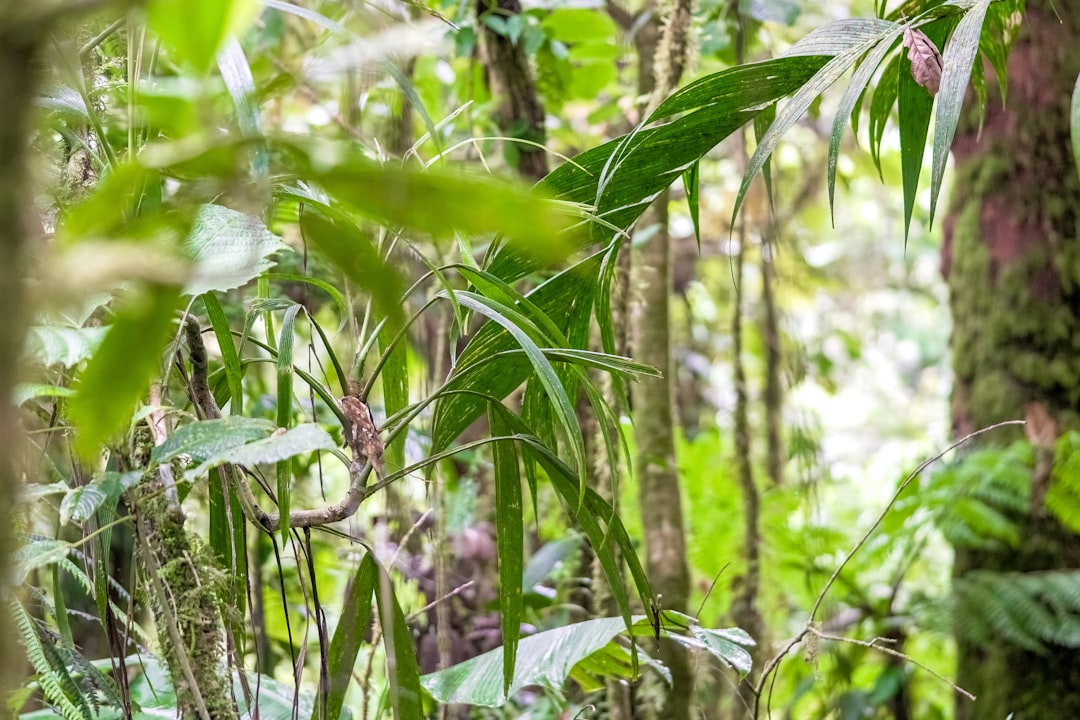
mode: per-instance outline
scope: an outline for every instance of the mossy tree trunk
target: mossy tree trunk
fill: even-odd
[[[952,208],[945,224],[943,271],[949,283],[954,323],[952,343],[955,380],[952,415],[957,437],[997,421],[1024,418],[1030,403],[1041,404],[1061,429],[1078,429],[1080,417],[1080,182],[1072,158],[1069,125],[1070,96],[1080,68],[1080,53],[1076,53],[1079,1],[1032,2],[1010,60],[1007,106],[1003,108],[999,98],[991,98],[981,138],[973,111],[954,143],[957,172]],[[1080,717],[1080,652],[1057,647],[1040,656],[1002,642],[990,647],[977,647],[960,640],[957,683],[979,696],[976,702],[958,699],[957,720],[1012,717],[1016,720],[1045,720]],[[1080,539],[1041,512],[1022,520],[1021,542],[1016,549],[1000,552],[957,550],[956,577],[976,569],[1025,572],[1080,567]],[[988,442],[1010,443],[1020,434],[998,431]]]

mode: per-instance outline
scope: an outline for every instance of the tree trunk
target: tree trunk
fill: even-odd
[[[952,415],[956,436],[1001,420],[1024,418],[1027,404],[1040,403],[1062,430],[1080,428],[1080,182],[1071,156],[1069,98],[1080,68],[1080,54],[1075,52],[1080,1],[1060,3],[1032,2],[1009,63],[1008,106],[992,97],[981,138],[973,111],[961,126],[954,145],[957,172],[952,208],[944,226],[943,271],[949,283],[954,324],[952,344],[955,379]],[[959,639],[957,683],[978,696],[976,703],[958,699],[957,720],[1011,717],[1015,720],[1036,720],[1080,717],[1080,653],[1054,645],[1045,656],[1024,651],[1003,641],[988,647],[978,647]],[[975,569],[1021,572],[1080,567],[1080,539],[1042,513],[1021,519],[1020,546],[1001,552],[957,550],[955,573],[958,578]],[[1020,434],[998,431],[988,442],[1008,443]]]
[[[671,254],[668,208],[671,192],[664,190],[644,214],[637,227],[656,230],[632,260],[633,283],[636,296],[634,358],[658,369],[662,377],[645,379],[635,388],[633,413],[637,443],[636,472],[639,479],[639,500],[646,551],[646,571],[656,593],[658,609],[686,613],[690,586],[680,488],[675,453],[675,430],[672,394],[673,378],[671,355],[669,302],[672,291]],[[690,0],[676,0],[663,3],[661,10],[652,9],[652,17],[642,25],[635,38],[639,61],[639,94],[650,99],[648,111],[675,88],[687,62],[686,35],[689,25]],[[667,720],[687,720],[690,716],[693,686],[693,671],[688,653],[673,642],[662,643],[659,655],[671,672],[672,685],[667,694],[661,716]],[[660,16],[667,18],[661,30]]]
[[[477,10],[481,20],[481,52],[491,90],[498,103],[497,119],[501,130],[506,136],[539,144],[533,147],[524,143],[508,143],[505,150],[522,177],[537,181],[544,177],[548,170],[546,153],[543,147],[546,138],[544,109],[538,95],[524,48],[520,43],[496,32],[482,23],[483,17],[488,14],[504,19],[519,15],[522,9],[519,0],[478,0]]]
[[[19,482],[13,463],[18,439],[16,409],[10,401],[12,390],[17,378],[17,365],[22,354],[24,324],[22,259],[28,234],[27,219],[34,214],[26,165],[26,150],[29,146],[30,120],[35,111],[38,49],[42,28],[18,21],[27,11],[22,5],[8,4],[0,12],[0,96],[3,100],[0,116],[0,258],[0,305],[4,310],[0,315],[0,598],[7,599],[11,592],[9,563],[14,544],[13,529],[16,525],[13,513]],[[16,636],[6,607],[0,614],[0,697],[6,697],[20,675],[23,654],[13,641]]]

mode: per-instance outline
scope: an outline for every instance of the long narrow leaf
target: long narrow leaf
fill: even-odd
[[[365,553],[356,572],[348,586],[337,627],[331,640],[328,656],[328,686],[324,692],[320,687],[320,707],[325,697],[328,718],[336,718],[340,716],[359,650],[363,644],[371,621],[372,597],[379,574],[377,565],[371,553]]]
[[[493,444],[493,455],[495,490],[496,543],[499,586],[499,606],[503,645],[503,692],[508,692],[515,676],[515,665],[522,614],[522,588],[524,568],[524,544],[523,505],[517,451],[513,442],[505,441]],[[511,432],[500,413],[491,408],[488,417],[492,435],[503,435]]]
[[[240,416],[243,412],[243,373],[240,361],[226,316],[222,307],[216,296],[212,292],[203,294],[202,298],[221,353],[225,373],[230,393],[230,414]]]
[[[394,592],[392,580],[383,568],[379,567],[379,579],[375,592],[386,655],[390,698],[395,720],[423,720],[422,692],[412,636]]]
[[[806,112],[817,97],[840,78],[858,59],[895,30],[894,24],[878,20],[867,20],[866,25],[873,30],[848,35],[837,32],[835,39],[841,49],[808,81],[797,90],[793,96],[777,113],[775,120],[757,146],[746,168],[732,213],[733,224],[751,183],[784,136]],[[831,24],[822,29],[823,33],[834,26]]]
[[[867,84],[888,52],[892,49],[904,27],[897,25],[881,39],[866,56],[856,70],[840,102],[835,116],[831,134],[827,166],[828,193],[830,216],[835,227],[835,183],[838,155],[845,125],[855,106],[857,100],[861,98]]]
[[[979,0],[960,20],[944,52],[942,77],[935,120],[934,143],[931,182],[930,224],[932,224],[940,192],[946,164],[950,152],[965,94],[968,86],[973,64],[978,54],[980,37],[987,10],[993,0]]]
[[[573,467],[579,478],[580,490],[583,502],[586,485],[584,479],[586,463],[582,434],[573,405],[550,362],[544,355],[527,329],[532,325],[523,315],[506,306],[474,293],[458,292],[458,301],[464,307],[484,315],[504,328],[525,352],[534,371],[536,379],[540,382],[553,405],[554,413],[566,434],[566,439],[573,463]]]
[[[278,343],[277,368],[277,424],[279,428],[287,428],[291,425],[293,413],[293,353],[295,341],[295,319],[302,306],[293,305],[285,311]],[[277,485],[277,499],[281,520],[280,525],[283,542],[288,536],[288,521],[290,508],[291,482],[291,462],[282,459],[276,465]]]

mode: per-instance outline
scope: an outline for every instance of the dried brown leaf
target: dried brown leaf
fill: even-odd
[[[932,95],[936,95],[939,89],[942,75],[943,65],[942,55],[932,41],[919,29],[906,28],[903,34],[903,44],[907,51],[908,58],[911,63],[911,71],[916,83],[925,88]]]

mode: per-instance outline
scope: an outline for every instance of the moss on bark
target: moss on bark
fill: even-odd
[[[1024,418],[1027,403],[1040,402],[1063,430],[1080,427],[1080,182],[1072,160],[1069,127],[1069,98],[1080,67],[1080,57],[1072,49],[1077,36],[1076,17],[1080,2],[1069,2],[1056,14],[1044,3],[1030,3],[1025,25],[1010,60],[1008,105],[992,97],[981,138],[971,114],[962,125],[954,146],[957,168],[952,210],[947,220],[943,268],[949,283],[954,323],[952,342],[954,373],[953,421],[957,436],[1001,420]],[[1028,652],[1003,642],[980,648],[959,640],[957,683],[979,696],[975,703],[958,699],[957,720],[1012,717],[1016,720],[1035,720],[1080,717],[1080,655],[1073,648],[1053,647],[1044,655]],[[993,552],[958,549],[955,570],[957,578],[974,569],[1026,572],[1080,566],[1080,539],[1048,517],[1021,520],[1021,544],[1015,549]],[[986,442],[1008,443],[1023,431],[1016,430],[988,436]]]

